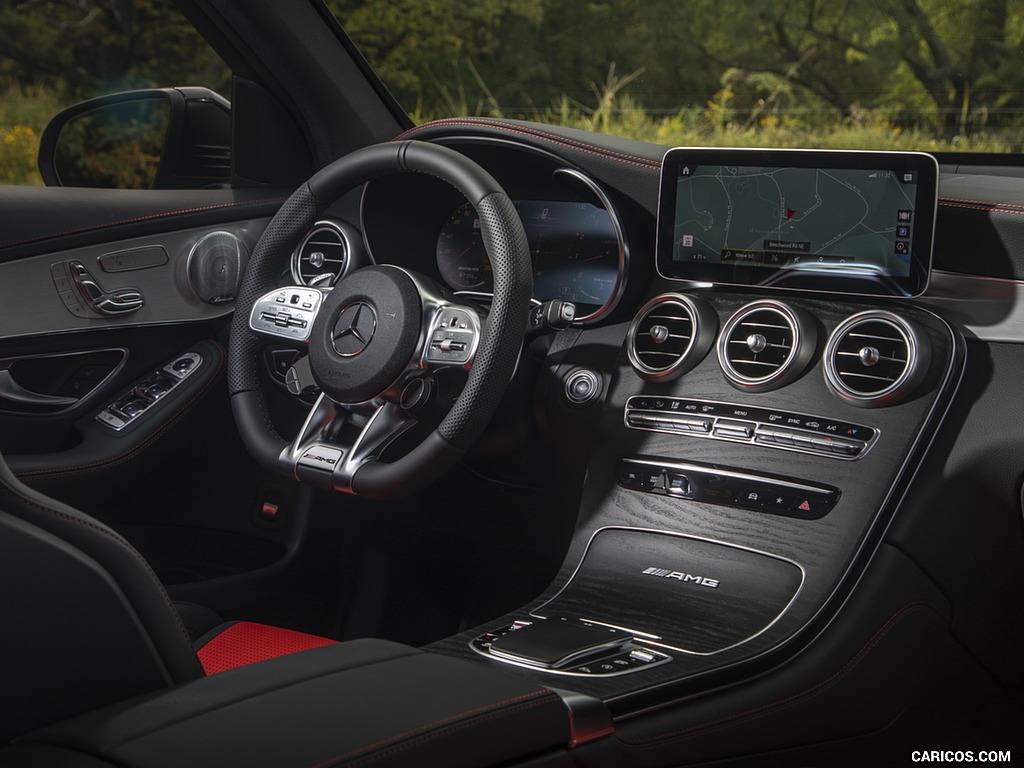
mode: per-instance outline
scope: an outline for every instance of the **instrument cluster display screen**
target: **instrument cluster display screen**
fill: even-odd
[[[657,267],[665,277],[708,283],[877,295],[916,296],[926,290],[930,268],[937,196],[937,163],[924,153],[708,149],[675,148],[666,154],[663,166],[659,210]]]

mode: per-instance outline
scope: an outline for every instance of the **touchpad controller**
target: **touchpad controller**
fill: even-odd
[[[561,668],[588,657],[614,652],[622,648],[634,638],[631,634],[620,630],[594,624],[557,618],[535,622],[495,639],[490,648],[491,654],[497,657],[547,668]]]

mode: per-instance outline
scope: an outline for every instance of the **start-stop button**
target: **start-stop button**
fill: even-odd
[[[591,370],[582,368],[576,368],[569,372],[565,379],[564,390],[564,395],[567,401],[574,405],[588,405],[596,401],[601,393],[601,386],[600,379],[597,373]]]

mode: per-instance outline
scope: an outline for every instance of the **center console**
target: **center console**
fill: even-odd
[[[937,316],[908,306],[893,310],[808,297],[772,300],[810,318],[816,334],[809,361],[778,386],[750,388],[734,382],[713,350],[730,318],[764,309],[742,294],[686,292],[652,304],[630,325],[585,332],[561,363],[558,375],[597,365],[591,357],[601,348],[617,357],[612,376],[603,377],[597,440],[591,456],[576,535],[560,574],[548,591],[522,610],[433,646],[435,650],[490,664],[512,666],[546,684],[565,687],[603,699],[621,714],[643,705],[652,691],[693,692],[741,674],[752,676],[796,652],[829,621],[870,559],[955,389],[965,353],[959,335]],[[703,350],[687,346],[682,354],[700,356],[683,375],[659,379],[633,361],[642,353],[645,324],[668,323],[665,306],[686,307],[695,301],[704,307],[685,320],[716,324]],[[913,339],[914,357],[903,354],[903,369],[883,381],[857,382],[859,401],[831,383],[826,370],[830,356],[848,369],[839,335],[853,332],[865,348]],[[860,317],[867,326],[849,326],[850,317]],[[897,359],[891,347],[881,356]]]
[[[537,680],[602,699],[620,717],[739,681],[749,681],[802,653],[833,619],[878,552],[880,540],[955,392],[965,357],[963,339],[943,319],[906,301],[927,285],[935,199],[935,161],[919,155],[672,150],[664,166],[656,264],[663,278],[683,281],[649,300],[627,324],[577,332],[551,372],[563,401],[548,404],[592,420],[595,431],[575,534],[561,571],[547,591],[521,610],[434,645],[432,649],[485,664],[511,666]],[[600,396],[582,406],[564,396],[582,370],[591,372]],[[694,284],[698,280],[732,286],[733,293]],[[860,222],[836,235],[847,219]]]

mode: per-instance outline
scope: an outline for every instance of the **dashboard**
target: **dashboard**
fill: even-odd
[[[1024,680],[1019,650],[1024,634],[1017,606],[1024,600],[1020,528],[1023,429],[1017,384],[1024,375],[1020,180],[945,172],[939,180],[937,214],[927,178],[889,178],[870,237],[885,243],[870,263],[888,273],[875,287],[923,273],[930,283],[869,296],[855,269],[837,277],[855,290],[836,291],[836,271],[791,268],[830,238],[807,214],[854,228],[861,214],[793,203],[821,173],[786,156],[749,161],[706,155],[704,176],[681,155],[668,182],[662,173],[665,148],[504,121],[468,121],[415,128],[412,136],[452,146],[482,164],[505,188],[524,221],[534,265],[534,300],[572,300],[581,311],[569,329],[530,339],[494,436],[467,460],[471,486],[453,486],[451,507],[477,516],[481,498],[531,510],[531,525],[499,526],[543,546],[551,570],[521,587],[501,572],[510,594],[528,597],[429,647],[436,652],[521,673],[601,699],[617,718],[625,765],[643,749],[662,749],[657,720],[665,711],[694,754],[727,755],[733,725],[766,727],[756,743],[766,750],[787,748],[786,734],[830,742],[884,728],[910,701],[933,655],[1011,687]],[[222,261],[195,248],[211,231],[198,220],[195,227],[13,260],[3,266],[10,281],[37,291],[12,297],[11,334],[81,332],[96,327],[221,322],[230,309],[217,292],[205,300],[188,265],[216,268]],[[381,177],[328,210],[281,267],[280,283],[325,288],[372,262],[421,272],[461,298],[485,300],[493,286],[475,216],[459,193],[431,177]],[[713,197],[694,196],[658,212],[664,182],[678,192],[697,179],[742,191],[743,173],[723,184],[715,177],[755,165],[781,183],[782,198],[758,190],[753,213],[743,212],[746,240],[719,226],[738,220]],[[57,265],[80,261],[107,290],[134,286],[147,297],[136,315],[81,318],[62,302]],[[539,653],[530,633],[554,620],[572,622],[584,655]],[[251,250],[276,204],[240,224],[219,223]],[[764,284],[772,261],[826,282]],[[101,434],[114,462],[119,437],[86,413],[90,451]],[[284,384],[296,353],[271,349],[267,370]],[[877,165],[840,178],[855,186],[900,168]],[[698,217],[712,250],[686,250]],[[732,686],[751,701],[718,708],[715,697]],[[845,251],[823,254],[827,267],[865,258]],[[827,697],[849,685],[858,693],[826,706]],[[914,186],[914,202],[898,205],[896,189]],[[281,401],[304,417],[307,409],[279,391]],[[786,188],[785,169],[799,168],[797,185]],[[522,563],[508,573],[535,574],[535,563]],[[19,377],[13,353],[0,366]],[[156,242],[166,255],[147,267]],[[66,362],[72,384],[82,361]],[[160,405],[138,417],[143,428]],[[934,265],[926,256],[934,228]],[[709,263],[730,273],[700,272]]]
[[[969,298],[977,283],[952,271],[965,221],[976,213],[945,195],[937,207],[938,169],[927,156],[872,156],[870,166],[844,167],[844,158],[815,154],[742,158],[708,154],[699,158],[707,179],[737,196],[664,200],[665,184],[684,192],[702,173],[683,159],[663,166],[665,147],[617,144],[522,124],[467,120],[456,126],[426,126],[411,133],[467,152],[505,185],[523,217],[535,259],[535,298],[541,300],[605,280],[613,265],[610,231],[587,205],[610,211],[623,247],[618,303],[558,335],[558,355],[543,365],[544,421],[560,444],[575,435],[584,467],[576,529],[561,569],[549,588],[522,608],[431,646],[442,653],[515,668],[548,684],[567,685],[608,702],[614,713],[624,714],[760,675],[784,660],[806,670],[811,681],[852,674],[849,660],[863,647],[876,648],[875,661],[897,688],[867,684],[896,708],[905,704],[917,655],[874,646],[906,604],[944,605],[935,583],[964,611],[978,597],[942,574],[950,553],[934,544],[943,524],[958,515],[926,461],[945,424],[965,417],[958,387],[981,387],[965,361],[977,352],[978,317]],[[361,224],[374,259],[428,271],[454,291],[486,292],[490,285],[471,214],[456,194],[425,178],[375,180],[363,194]],[[975,612],[957,628],[958,641],[1012,677],[1009,648],[985,650],[994,637],[1021,635],[1003,614]],[[814,712],[813,696],[770,674],[763,684],[765,699],[792,702],[792,712],[770,715],[778,730],[763,743],[784,747],[786,734]],[[867,693],[859,713],[822,727],[823,738],[840,738],[880,726]],[[692,700],[673,719],[721,750],[730,728],[699,731],[709,709]],[[580,246],[543,249],[546,217],[574,214],[566,241]],[[755,169],[772,183],[751,193],[754,206],[739,210],[747,179],[721,182],[732,168]],[[974,229],[988,258],[1007,242],[988,225]],[[574,169],[599,188],[612,205],[602,204],[560,170]],[[685,235],[709,234],[710,256],[686,251]],[[941,642],[927,629],[908,629],[918,650]],[[572,623],[571,642],[551,635],[555,621]],[[974,533],[951,524],[949,546]],[[827,176],[834,185],[816,198],[816,184]],[[1004,303],[987,305],[989,314],[1013,313]],[[883,188],[879,195],[856,194],[872,183]],[[801,281],[770,277],[781,270]],[[805,244],[814,266],[802,265]],[[593,293],[588,309],[607,298]]]

